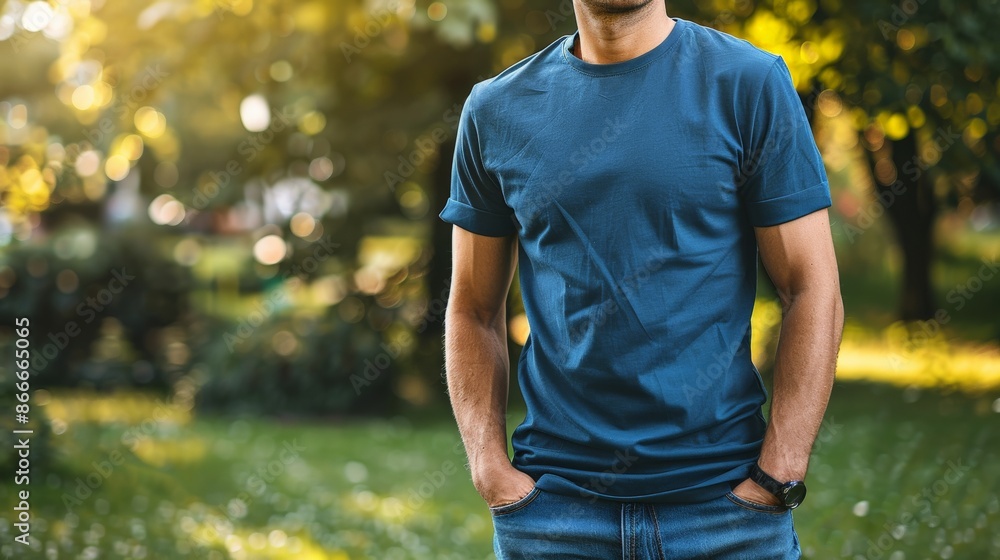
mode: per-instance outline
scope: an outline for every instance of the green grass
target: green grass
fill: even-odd
[[[491,557],[491,526],[488,512],[470,484],[451,419],[439,417],[330,424],[201,418],[179,425],[163,422],[147,424],[145,443],[122,442],[122,434],[137,424],[76,422],[54,438],[58,454],[55,467],[32,473],[32,534],[40,543],[39,551],[28,554],[12,544],[13,526],[0,522],[0,554],[18,558],[280,558],[475,559]],[[879,385],[839,383],[835,392],[809,473],[809,498],[793,517],[806,557],[892,559],[942,558],[975,559],[1000,558],[1000,540],[994,534],[1000,523],[1000,431],[993,396],[974,397],[902,390]],[[61,498],[117,451],[125,458],[95,490],[69,513]],[[248,478],[253,470],[273,464],[266,488]],[[294,444],[299,456],[278,468],[284,443]],[[8,512],[13,505],[10,484],[4,483],[0,503]],[[234,501],[244,492],[254,496],[241,505]],[[952,464],[962,467],[961,474],[949,473]]]

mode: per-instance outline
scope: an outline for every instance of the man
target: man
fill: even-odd
[[[446,317],[446,371],[449,391],[475,485],[493,514],[497,558],[625,558],[786,559],[801,555],[789,511],[802,501],[808,458],[830,395],[843,321],[838,275],[826,209],[831,204],[827,176],[784,60],[727,35],[666,14],[663,0],[574,0],[579,30],[474,87],[461,116],[450,197],[439,217],[454,224],[452,288]],[[769,422],[760,412],[767,394],[749,353],[758,251],[784,305]],[[506,411],[508,384],[505,301],[516,265],[530,331],[517,367],[528,416],[513,433],[513,461],[507,455]]]

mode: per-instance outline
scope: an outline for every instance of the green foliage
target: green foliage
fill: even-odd
[[[392,390],[400,350],[385,342],[381,334],[366,323],[347,323],[333,306],[319,317],[298,317],[276,314],[269,316],[265,306],[237,324],[203,323],[194,326],[196,351],[194,369],[205,374],[198,395],[198,409],[205,411],[256,414],[333,416],[384,413],[397,402]]]
[[[843,54],[833,65],[843,78],[829,85],[842,91],[848,104],[865,110],[894,141],[908,134],[917,134],[921,144],[931,142],[945,130],[961,135],[961,139],[927,162],[941,172],[953,174],[961,172],[983,173],[981,196],[1000,197],[1000,144],[996,143],[1000,120],[1000,52],[991,34],[1000,24],[1000,4],[993,2],[904,2],[886,3],[871,2],[827,3],[829,11],[824,15],[840,23],[854,40],[846,42]],[[969,194],[957,181],[951,184],[961,194]]]
[[[161,254],[147,232],[126,229],[106,231],[85,225],[64,227],[44,242],[9,247],[0,257],[0,267],[11,281],[7,296],[0,299],[0,325],[13,325],[17,317],[28,317],[31,322],[32,382],[35,387],[80,386],[103,388],[125,384],[165,388],[175,379],[177,371],[165,358],[156,334],[182,319],[187,309],[187,298],[191,283],[189,270]],[[11,334],[9,328],[3,328],[4,339]]]

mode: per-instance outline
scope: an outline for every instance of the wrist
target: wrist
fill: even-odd
[[[474,484],[478,487],[482,481],[487,481],[495,478],[501,475],[513,467],[507,455],[503,454],[502,456],[493,456],[480,458],[474,463],[470,463],[470,468]]]
[[[795,480],[804,480],[807,469],[807,463],[799,461],[791,461],[781,462],[770,460],[770,457],[763,454],[758,458],[757,466],[775,479],[784,482]]]
[[[751,499],[756,502],[767,504],[780,505],[781,503],[778,497],[762,487],[751,479],[749,479],[750,484],[746,488]]]
[[[806,487],[804,483],[801,479],[797,478],[789,480],[779,479],[772,474],[764,470],[759,463],[752,465],[749,479],[762,489],[773,495],[786,507],[793,509],[799,506],[805,497],[806,493]]]

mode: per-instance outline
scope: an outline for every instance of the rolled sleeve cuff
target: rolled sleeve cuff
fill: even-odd
[[[827,181],[806,189],[784,196],[767,200],[748,203],[748,211],[752,224],[756,227],[766,227],[782,224],[804,216],[821,209],[830,207],[832,205],[829,186]]]
[[[511,214],[498,214],[478,209],[449,197],[439,216],[444,221],[458,226],[473,233],[494,237],[506,236],[516,232],[516,228]]]

